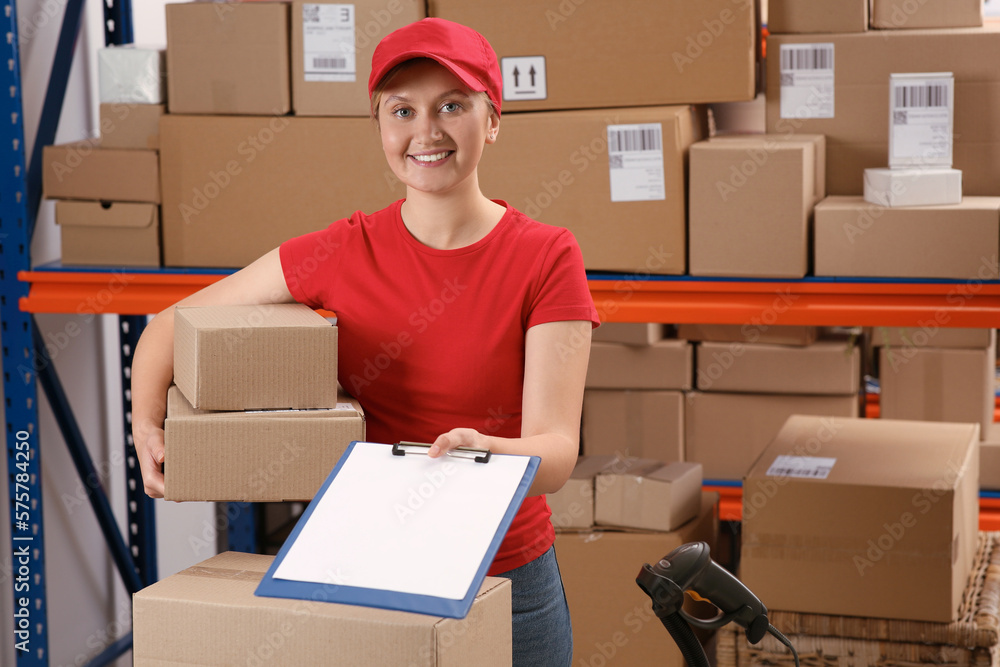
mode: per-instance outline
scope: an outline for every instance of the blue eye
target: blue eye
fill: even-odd
[[[412,110],[405,108],[399,108],[392,112],[396,117],[401,118],[409,118],[412,114]]]
[[[460,105],[458,103],[450,102],[442,105],[442,111],[449,113],[457,111],[460,109]]]

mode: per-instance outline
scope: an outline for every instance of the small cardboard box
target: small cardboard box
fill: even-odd
[[[932,320],[918,321],[918,326],[901,328],[897,327],[872,327],[871,332],[871,344],[876,347],[886,346],[891,348],[914,347],[959,348],[984,349],[996,345],[996,329],[962,328],[948,327]]]
[[[962,171],[944,167],[930,167],[896,168],[870,168],[864,170],[864,185],[863,196],[866,202],[891,207],[909,206],[952,205],[962,203]]]
[[[684,395],[678,391],[640,390],[604,390],[586,389],[584,396],[582,442],[583,452],[588,455],[615,455],[625,457],[638,457],[668,462],[683,460],[684,444]]]
[[[888,419],[978,423],[984,435],[992,423],[995,409],[996,367],[996,347],[990,346],[984,349],[956,349],[924,347],[879,348],[880,417]]]
[[[528,0],[510,0],[500,3],[477,0],[431,0],[428,4],[428,15],[456,21],[482,32],[497,53],[503,74],[503,111],[571,109],[737,101],[753,99],[757,89],[757,28],[756,3],[730,0],[703,0],[694,4],[683,0],[621,0],[614,2],[546,4]],[[595,48],[580,48],[587,43]]]
[[[983,25],[983,0],[922,0],[918,1],[894,0],[871,0],[871,9],[870,26],[876,29],[899,29],[979,27]]]
[[[753,138],[722,137],[696,143],[690,149],[689,230],[689,273],[696,276],[802,278],[808,273],[810,220],[814,203],[824,195],[822,189],[818,191],[817,165],[825,158],[823,136],[785,136],[766,135]]]
[[[295,667],[323,664],[364,665],[410,665],[423,667],[510,666],[512,653],[510,580],[488,576],[465,619],[448,619],[428,615],[325,602],[320,595],[311,600],[258,597],[253,593],[273,559],[265,555],[225,552],[134,593],[133,598],[133,657],[135,666],[237,664]]]
[[[156,204],[142,203],[59,200],[55,204],[55,222],[60,226],[61,244],[61,261],[65,265],[160,266],[160,229],[159,208]]]
[[[99,93],[99,101],[103,103],[160,105],[166,100],[166,89],[165,53],[163,49],[143,47],[132,44],[103,47],[97,50]]]
[[[594,519],[597,525],[667,532],[676,529],[698,515],[701,503],[702,465],[695,463],[676,462],[668,464],[658,461],[643,460],[632,465],[625,471],[600,472],[595,480]]]
[[[980,488],[1000,491],[1000,424],[994,422],[989,425],[980,444]]]
[[[165,111],[165,104],[100,104],[100,122],[101,146],[105,148],[144,149],[156,150],[159,146],[159,122]]]
[[[842,341],[822,340],[807,346],[792,346],[755,343],[724,343],[702,342],[696,347],[696,387],[701,391],[802,394],[853,395],[860,391],[860,352],[857,346]]]
[[[376,46],[387,34],[425,16],[424,2],[416,0],[368,0],[347,4],[326,0],[317,3],[297,0],[291,4],[291,37],[292,107],[295,115],[369,117],[370,105],[367,89],[372,57]]]
[[[772,394],[745,394],[714,392],[690,392],[685,394],[685,451],[683,460],[703,464],[704,478],[714,480],[741,480],[790,415],[799,414],[826,416],[856,417],[859,413],[859,402],[857,396],[823,396]]]
[[[867,31],[869,24],[869,0],[826,0],[819,2],[812,0],[769,0],[767,26],[770,34],[789,33],[850,33]]]
[[[818,339],[819,327],[810,326],[776,325],[759,321],[740,325],[714,324],[680,324],[677,328],[677,338],[691,341],[702,341],[744,343],[760,343],[803,346],[810,345]],[[776,318],[781,315],[775,311]]]
[[[590,529],[594,524],[594,507],[595,479],[600,472],[625,465],[625,461],[615,456],[601,455],[603,456],[580,456],[568,480],[560,490],[546,495],[546,499],[551,511],[551,520],[556,530],[577,529]]]
[[[959,205],[888,208],[866,202],[861,197],[831,196],[815,207],[815,275],[841,277],[946,278],[968,280],[995,280],[999,277],[997,261],[1000,250],[1000,197],[965,197]]]
[[[686,270],[686,171],[688,147],[704,134],[696,110],[688,106],[672,106],[513,114],[505,114],[498,143],[488,147],[478,171],[484,194],[504,200],[536,220],[570,229],[580,244],[586,268],[642,274],[683,274]],[[513,11],[504,5],[505,14]]]
[[[691,389],[692,383],[693,354],[691,345],[685,340],[665,339],[648,346],[635,346],[618,343],[592,343],[586,382],[587,388],[613,389],[654,389],[677,390]]]
[[[956,617],[976,550],[978,526],[979,425],[863,419],[840,419],[794,416],[788,420],[745,477],[743,499],[742,581],[770,608],[809,613],[871,617],[948,623]]]
[[[178,307],[174,312],[174,382],[194,408],[208,410],[285,409],[333,408],[338,402],[337,365],[337,328],[316,312],[302,304],[261,304],[236,306]]]
[[[289,49],[289,4],[284,2],[224,3],[186,2],[166,5],[168,89],[168,107],[171,114],[201,113],[208,114],[251,114],[276,116],[288,113],[291,108]]]
[[[572,621],[574,645],[574,665],[595,666],[600,665],[685,667],[685,662],[676,644],[652,610],[650,598],[636,585],[635,579],[643,564],[656,562],[672,550],[686,543],[702,541],[714,547],[719,527],[716,510],[718,494],[703,492],[699,516],[672,532],[594,531],[557,533],[555,546]]]
[[[131,150],[104,148],[96,140],[43,147],[43,187],[44,197],[54,199],[78,199],[123,202],[160,203],[160,176],[158,155],[155,150]]]
[[[593,330],[591,342],[604,342],[617,343],[638,346],[645,346],[652,345],[665,338],[665,325],[657,323],[605,322],[603,322],[599,327]]]
[[[175,386],[169,390],[165,428],[164,499],[178,501],[258,502],[307,501],[312,499],[351,442],[365,440],[365,419],[360,403],[344,394],[332,409],[301,410],[211,411],[194,409]]]

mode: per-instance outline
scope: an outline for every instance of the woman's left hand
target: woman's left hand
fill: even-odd
[[[481,449],[486,449],[489,447],[488,442],[488,438],[474,429],[468,428],[455,428],[437,437],[427,454],[432,458],[447,454],[450,451],[458,447],[465,447]]]

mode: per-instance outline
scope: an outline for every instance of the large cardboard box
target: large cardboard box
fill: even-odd
[[[608,342],[639,346],[653,345],[666,337],[666,326],[659,323],[604,322],[603,322],[599,327],[593,330],[591,341],[596,342]]]
[[[955,28],[966,27],[978,27],[983,25],[983,0],[871,0],[871,11],[870,24],[872,28],[881,29]]]
[[[325,602],[321,594],[310,600],[258,597],[253,593],[273,559],[269,556],[228,552],[220,554],[145,588],[133,595],[133,659],[136,666],[229,664],[266,665],[294,667],[317,664],[452,667],[475,665],[498,667],[511,664],[512,651],[510,582],[506,579],[487,576],[468,615],[463,619],[448,619],[428,615]]]
[[[871,327],[871,344],[876,347],[900,348],[909,347],[961,348],[983,349],[996,345],[996,329],[962,328],[943,326],[943,323],[932,320],[918,321],[918,326],[910,327]]]
[[[601,472],[612,469],[622,469],[628,465],[628,460],[611,455],[580,456],[569,478],[560,490],[545,496],[551,512],[551,520],[556,530],[577,529],[590,529],[594,524],[594,501],[596,477]]]
[[[186,116],[167,114],[161,122],[161,153],[164,197],[163,216],[164,263],[168,266],[211,267],[243,267],[289,238],[323,228],[357,210],[374,212],[405,196],[405,187],[395,181],[385,162],[376,129],[368,118],[333,118]]]
[[[740,325],[716,324],[678,324],[677,329],[677,337],[684,340],[741,343],[762,343],[803,346],[811,344],[817,340],[820,328],[813,326],[785,325],[768,324],[762,321]],[[776,318],[780,313],[774,313]]]
[[[168,107],[171,114],[203,113],[208,114],[238,114],[283,115],[291,109],[289,50],[289,4],[281,2],[240,3],[236,2],[213,3],[188,2],[166,5],[167,64],[168,76]]]
[[[160,176],[158,155],[155,150],[128,150],[104,148],[96,141],[85,141],[58,145],[44,146],[43,151],[43,197],[54,199],[77,199],[128,202],[160,203]]]
[[[287,409],[333,408],[338,404],[337,361],[337,327],[305,305],[289,303],[229,306],[177,307],[174,312],[174,381],[193,407],[206,410]]]
[[[699,541],[714,545],[718,531],[716,509],[718,494],[704,492],[699,516],[673,532],[639,532],[601,531],[557,534],[555,546],[571,616],[574,639],[574,665],[635,667],[648,665],[684,667],[685,663],[676,644],[652,610],[650,598],[636,585],[635,579],[643,564],[656,562],[669,552],[683,544]]]
[[[291,36],[292,108],[296,115],[347,116],[369,117],[370,105],[367,89],[372,57],[376,46],[386,34],[426,16],[424,2],[417,0],[368,0],[347,4],[326,0],[317,3],[297,0],[291,4]]]
[[[100,119],[101,146],[105,148],[145,149],[157,150],[159,146],[159,122],[165,111],[165,104],[101,104],[99,109]]]
[[[815,276],[853,277],[945,278],[967,280],[996,280],[1000,275],[997,263],[1000,250],[1000,197],[965,197],[959,205],[889,208],[865,202],[862,197],[832,196],[817,204],[815,211]]]
[[[643,459],[634,463],[626,470],[611,470],[598,473],[595,483],[594,518],[596,525],[668,532],[676,529],[698,516],[701,504],[702,486],[702,465],[694,463],[676,462],[668,464]]]
[[[684,406],[683,393],[676,391],[637,390],[604,390],[586,389],[584,396],[582,438],[583,453],[589,455],[614,455],[626,457],[638,457],[668,462],[683,460],[684,444]]]
[[[471,26],[487,37],[497,54],[504,77],[503,109],[509,111],[615,107],[752,100],[756,92],[757,19],[756,3],[739,0],[709,0],[693,3],[682,0],[625,0],[613,3],[591,2],[538,3],[531,0],[513,0],[501,3],[478,0],[429,0],[428,14]]]
[[[692,385],[693,353],[692,346],[686,340],[665,339],[648,346],[638,346],[615,343],[592,342],[586,382],[587,388],[604,389],[658,389],[679,390],[690,389]]]
[[[785,136],[766,135],[753,138],[722,137],[696,143],[690,149],[689,232],[689,274],[699,276],[802,278],[808,273],[811,213],[815,202],[823,196],[824,186],[817,187],[818,162],[825,159],[823,136]]]
[[[768,0],[767,26],[770,34],[787,33],[850,33],[867,31],[869,24],[869,0],[825,0],[821,2],[814,0]]]
[[[859,413],[859,402],[856,396],[825,396],[770,394],[745,394],[714,392],[690,392],[685,394],[685,449],[684,460],[703,464],[704,478],[715,480],[741,480],[790,416],[796,414],[825,416],[856,417]]]
[[[833,195],[862,195],[864,168],[887,167],[889,130],[889,81],[891,73],[924,72],[953,72],[955,77],[953,167],[962,171],[964,195],[1000,195],[1000,126],[983,121],[983,110],[1000,107],[1000,70],[992,65],[1000,60],[1000,23],[987,24],[982,28],[882,31],[851,34],[771,35],[768,40],[767,81],[767,132],[780,134],[795,133],[824,134],[827,142],[827,193]]]
[[[697,390],[704,391],[745,392],[756,393],[856,395],[861,389],[860,352],[858,346],[841,341],[823,340],[808,346],[794,346],[753,343],[700,343],[696,349],[697,362],[695,375]]]
[[[587,269],[646,274],[683,274],[686,269],[686,171],[688,147],[702,136],[701,124],[693,107],[673,106],[514,114],[504,115],[497,143],[487,149],[478,171],[483,192],[490,197],[505,200],[534,219],[570,229],[580,244]]]
[[[331,409],[299,410],[212,411],[195,409],[175,386],[169,390],[165,425],[164,498],[175,501],[264,502],[281,501],[308,501],[313,498],[351,442],[365,440],[365,422],[360,403],[344,394]]]
[[[60,226],[61,246],[61,262],[66,265],[160,266],[160,223],[159,208],[156,204],[144,203],[59,200],[55,204],[55,223]]]
[[[996,422],[989,424],[980,445],[980,487],[983,489],[1000,491],[1000,424]]]
[[[992,423],[995,409],[996,367],[996,347],[992,346],[983,349],[961,349],[904,347],[900,348],[884,347],[879,349],[880,417],[888,419],[978,423],[984,435]]]
[[[863,419],[836,419],[796,416],[789,419],[753,466],[744,481],[741,579],[769,608],[810,613],[938,622],[948,622],[956,617],[976,549],[978,525],[979,425]]]

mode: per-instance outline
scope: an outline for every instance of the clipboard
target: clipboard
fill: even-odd
[[[504,537],[534,480],[540,457],[495,454],[477,457],[467,451],[435,458],[420,455],[417,443],[385,444],[355,441],[351,443],[293,529],[255,591],[256,596],[319,600],[457,618],[466,617]]]

